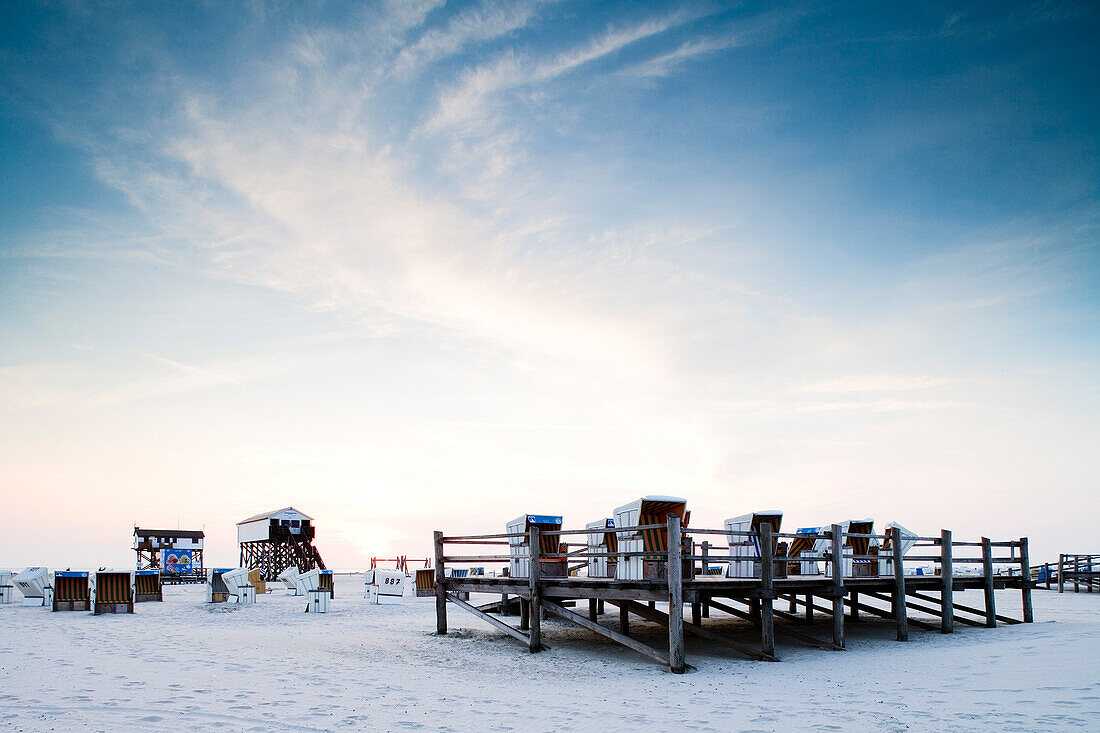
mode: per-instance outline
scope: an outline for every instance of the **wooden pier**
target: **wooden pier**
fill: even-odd
[[[435,587],[438,634],[448,633],[447,604],[461,608],[522,643],[533,653],[545,650],[541,620],[547,612],[644,655],[680,674],[686,669],[685,633],[755,661],[776,661],[776,634],[829,650],[844,650],[846,612],[852,622],[862,613],[892,620],[898,641],[907,641],[911,627],[951,633],[956,624],[987,627],[1033,621],[1027,538],[1011,541],[954,541],[949,530],[936,537],[919,537],[909,556],[902,553],[901,535],[895,527],[889,535],[847,533],[837,524],[815,536],[829,541],[830,550],[817,557],[776,555],[778,540],[796,538],[795,534],[776,532],[766,523],[750,531],[682,529],[680,517],[670,513],[666,523],[616,528],[615,533],[667,530],[668,551],[601,553],[569,549],[568,537],[589,533],[589,529],[541,532],[562,538],[562,552],[541,553],[539,527],[530,528],[523,557],[531,559],[529,577],[485,576],[449,577],[447,569],[460,565],[508,564],[509,554],[459,554],[458,546],[506,546],[521,533],[450,537],[435,531]],[[573,561],[596,557],[623,559],[627,554],[662,560],[664,577],[630,580],[581,576],[543,577],[543,561]],[[759,548],[759,577],[726,577],[708,572],[728,561],[712,541],[714,536],[738,535],[755,539]],[[759,647],[729,638],[712,623],[705,624],[712,609],[752,622],[760,634]],[[655,648],[631,636],[631,615],[667,628],[668,648]],[[1015,619],[996,613],[995,589],[1018,588],[1022,596],[1022,619]],[[853,554],[848,539],[888,542],[887,554]],[[955,591],[981,590],[984,602],[979,606],[954,603]],[[831,629],[825,638],[811,633],[815,611],[831,617]],[[934,563],[935,575],[906,575],[906,563]],[[467,600],[470,593],[495,594],[502,600],[478,607]],[[608,604],[617,608],[617,624],[600,623],[600,613]],[[787,570],[804,568],[808,562],[823,566],[820,575],[794,575]],[[938,625],[907,617],[910,608],[940,619]],[[518,603],[520,615],[517,627],[501,617]],[[845,559],[859,562],[859,576],[844,575]],[[893,560],[889,575],[879,575],[880,561]],[[587,615],[567,607],[588,600]],[[980,573],[956,573],[957,566],[980,568]],[[692,554],[696,541],[702,539],[702,555]],[[684,618],[685,606],[690,608],[691,619]]]
[[[1074,593],[1080,592],[1083,587],[1086,592],[1091,593],[1096,589],[1100,590],[1100,555],[1090,554],[1085,555],[1077,554],[1061,554],[1059,558],[1057,574],[1059,593],[1063,593],[1066,585],[1072,583]],[[1046,577],[1050,579],[1050,571],[1048,567]]]

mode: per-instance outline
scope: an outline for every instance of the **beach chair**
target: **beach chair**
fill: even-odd
[[[242,605],[253,605],[256,600],[256,590],[248,581],[249,569],[241,567],[223,572],[221,579],[227,590],[227,602]]]
[[[403,605],[405,575],[403,571],[397,570],[383,570],[379,569],[375,571],[374,583],[371,587],[370,601],[377,605]]]
[[[756,532],[762,524],[767,523],[774,533],[780,530],[783,513],[777,510],[765,510],[751,513],[728,519],[724,522],[730,551],[730,558],[725,577],[734,578],[759,578],[761,573],[760,566],[760,551],[759,538],[755,535],[737,534],[741,532]],[[773,557],[779,539],[773,536],[772,541]],[[773,563],[773,571],[785,563]],[[781,577],[787,575],[784,569]]]
[[[416,570],[414,581],[415,583],[415,596],[420,597],[435,596],[435,568],[420,568]]]
[[[838,524],[845,535],[843,549],[843,555],[865,555],[878,554],[878,541],[861,537],[849,537],[846,533],[867,534],[874,534],[872,519],[861,519],[859,520],[847,520]],[[842,562],[842,570],[845,577],[872,577],[878,575],[879,565],[879,560],[862,559],[856,560],[850,557],[843,557]],[[832,577],[832,563],[826,563],[826,575]]]
[[[161,574],[159,570],[140,570],[135,572],[135,594],[134,598],[135,602],[163,601],[163,592]]]
[[[22,605],[30,607],[52,607],[52,600],[53,590],[52,583],[48,569],[44,567],[28,567],[14,577],[13,581],[15,585],[23,595]]]
[[[0,605],[5,604],[10,604],[14,602],[14,595],[15,587],[13,581],[13,572],[5,570],[0,570]]]
[[[901,539],[900,546],[903,558],[917,542],[919,536],[915,533],[894,522],[887,523],[885,532],[886,538],[883,542],[880,553],[882,557],[879,561],[878,575],[893,576],[893,558],[891,529],[898,528]]]
[[[248,573],[248,583],[254,588],[257,596],[266,594],[267,592],[266,582],[263,578],[263,572],[259,569],[251,569]]]
[[[586,524],[588,552],[604,555],[611,555],[618,552],[618,537],[614,531],[615,523],[614,518],[606,518]],[[588,576],[592,578],[614,578],[616,574],[617,559],[613,557],[601,556],[603,557],[588,557]]]
[[[667,515],[675,514],[681,518],[682,525],[686,527],[691,514],[686,508],[686,499],[670,496],[650,495],[615,509],[613,518],[616,529],[619,556],[616,565],[616,578],[626,580],[667,578],[667,555],[659,554],[648,556],[641,554],[630,556],[626,553],[668,553]],[[619,529],[648,525],[667,525],[643,530],[625,530]],[[685,577],[690,575],[692,563],[685,563],[689,570]]]
[[[333,571],[325,569],[321,569],[318,574],[318,589],[327,592],[331,600],[334,598],[334,580]]]
[[[134,613],[135,583],[135,572],[130,570],[101,570],[90,574],[90,591],[92,610],[94,615],[110,613]]]
[[[59,571],[54,573],[52,611],[86,611],[91,610],[91,601],[89,573],[85,571]]]
[[[315,568],[297,576],[300,589],[307,599],[307,612],[326,613],[329,609],[329,603],[333,597],[331,589],[331,571],[325,571]],[[323,574],[327,575],[329,588],[321,588]]]
[[[529,531],[533,526],[546,531],[560,531],[562,524],[562,516],[525,514],[506,524],[506,532],[511,535],[508,539],[509,543],[509,571],[511,577],[530,577],[530,564],[528,544]],[[540,577],[564,577],[566,564],[563,558],[541,560]],[[540,536],[539,551],[543,554],[561,554],[560,536],[555,535]]]
[[[300,574],[298,568],[292,565],[286,568],[278,575],[277,580],[282,583],[288,591],[290,595],[304,595],[304,591],[299,586],[298,578]]]
[[[207,580],[206,591],[208,603],[222,603],[227,601],[228,595],[228,589],[222,578],[223,574],[234,570],[234,568],[210,568],[207,572]]]
[[[806,527],[796,529],[796,537],[792,539],[787,553],[789,557],[806,558],[800,561],[795,560],[788,563],[788,575],[819,575],[823,573],[821,563],[808,558],[823,558],[829,541],[818,534],[825,529],[817,527]]]

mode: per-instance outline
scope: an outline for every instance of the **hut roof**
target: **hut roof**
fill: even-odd
[[[134,536],[172,538],[179,538],[200,539],[204,538],[204,531],[200,530],[182,530],[150,529],[134,527]]]
[[[293,507],[289,506],[283,508],[258,514],[243,520],[237,523],[239,525],[256,521],[267,519],[287,511],[292,511],[298,514],[303,518],[312,521],[313,518],[301,512]]]

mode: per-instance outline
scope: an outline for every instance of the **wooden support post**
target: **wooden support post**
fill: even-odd
[[[986,627],[994,629],[997,625],[993,577],[992,550],[990,538],[983,537],[981,540],[982,544],[983,580],[986,614]]]
[[[941,588],[940,595],[941,617],[941,633],[952,633],[954,622],[953,573],[952,534],[951,530],[941,530]]]
[[[529,550],[530,558],[529,581],[530,605],[529,622],[530,626],[529,635],[529,651],[533,653],[541,651],[541,620],[543,616],[539,583],[539,576],[541,567],[539,530],[538,526],[532,526],[529,531]]]
[[[709,576],[709,559],[710,542],[705,540],[702,544],[702,575],[705,577]],[[710,608],[708,604],[704,603],[702,606],[701,613],[703,618],[710,618]]]
[[[620,604],[619,609],[619,625],[620,633],[624,636],[629,636],[629,613],[625,604]]]
[[[761,623],[760,615],[761,611],[760,603],[758,599],[751,599],[749,605],[751,616],[751,620],[754,626],[755,627],[759,628]]]
[[[764,592],[764,596],[760,602],[762,652],[769,656],[774,656],[775,649],[774,640],[774,628],[773,601],[770,596],[773,589],[774,547],[772,540],[772,528],[769,522],[761,522],[756,529],[760,545],[761,567],[761,588]]]
[[[442,635],[447,634],[447,612],[446,585],[444,563],[443,531],[434,531],[434,538],[435,552],[436,598],[437,634]]]
[[[812,625],[814,622],[813,607],[813,595],[809,594],[806,596],[805,615],[805,621],[807,625]],[[794,596],[792,596],[793,601]]]
[[[1064,593],[1064,561],[1065,555],[1060,553],[1059,557],[1058,568],[1058,593]]]
[[[670,670],[678,674],[683,673],[685,668],[685,648],[683,622],[682,547],[681,518],[675,514],[668,514],[667,519],[668,544],[667,573],[669,596],[669,648]]]
[[[859,622],[859,602],[858,598],[859,596],[858,592],[853,590],[849,592],[849,614],[851,622]]]
[[[603,599],[599,599],[597,602],[597,615],[602,615],[605,611],[605,603]]]
[[[595,623],[598,619],[598,599],[589,599],[588,605],[589,607],[589,620]]]
[[[691,604],[692,623],[696,625],[701,625],[702,613],[702,603],[696,602]]]
[[[905,581],[903,562],[901,529],[895,526],[891,530],[891,536],[893,559],[893,567],[895,583],[895,611],[897,623],[897,641],[908,641],[908,623],[906,606]]]
[[[844,639],[844,586],[842,553],[843,549],[842,527],[838,524],[832,524],[831,529],[831,556],[833,582],[832,613],[832,620],[833,624],[832,637],[834,645],[843,648],[845,644]]]
[[[506,593],[502,593],[501,602],[501,611],[500,615],[504,616],[509,615],[508,604],[509,595]]]
[[[521,597],[520,600],[520,616],[519,629],[526,631],[530,629],[530,603]]]
[[[1031,572],[1029,562],[1028,538],[1023,536],[1020,540],[1021,589],[1022,613],[1024,623],[1033,623],[1033,612],[1031,592],[1032,583],[1031,578]]]

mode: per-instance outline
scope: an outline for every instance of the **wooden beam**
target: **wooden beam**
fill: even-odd
[[[757,661],[779,661],[773,656],[767,655],[752,648],[727,639],[703,627],[684,621],[682,625],[683,630],[693,635],[729,648]],[[670,625],[669,617],[664,613],[633,601],[610,601],[614,603],[621,603],[627,605],[632,613],[648,620],[666,627]],[[713,604],[720,610],[726,610],[719,604]]]
[[[917,591],[911,589],[907,591],[907,596],[933,603],[939,603],[939,599],[934,596],[929,596]],[[985,614],[984,610],[974,607],[958,604],[954,604],[955,609],[980,616],[984,618]],[[998,615],[997,619],[1005,623],[1012,624],[1023,623],[1019,620],[1004,616]]]
[[[774,553],[772,542],[772,528],[770,523],[766,521],[760,523],[756,529],[760,546],[761,568],[761,589],[765,592],[760,604],[761,636],[761,650],[766,656],[775,657],[773,600],[769,597],[773,589]]]
[[[455,593],[446,593],[447,600],[466,610],[480,619],[488,623],[524,644],[525,646],[529,646],[529,636],[463,600]],[[543,650],[547,650],[550,648],[544,645]]]
[[[906,601],[906,607],[911,609],[923,611],[935,616],[939,616],[939,611],[938,609],[909,601]],[[893,594],[873,593],[868,593],[869,597],[894,605],[895,601]],[[925,622],[919,622],[914,619],[908,619],[908,623],[917,627],[931,630],[937,628],[933,625]],[[962,617],[956,617],[956,621],[969,625],[982,626],[981,624]],[[881,614],[886,618],[896,619],[895,613],[892,611]],[[864,606],[864,611],[868,608]]]
[[[940,593],[941,619],[941,633],[952,633],[954,620],[953,577],[952,532],[948,530],[941,530],[941,579],[942,585]]]
[[[983,577],[983,584],[986,612],[986,628],[996,628],[997,622],[995,608],[995,601],[993,577],[992,550],[989,538],[984,537],[981,539],[982,545]]]
[[[1033,612],[1031,592],[1032,585],[1029,561],[1028,538],[1023,536],[1020,540],[1021,593],[1023,623],[1033,623]],[[1090,570],[1092,565],[1092,560],[1090,557]],[[1090,583],[1090,592],[1092,588],[1092,584]]]
[[[532,526],[529,531],[529,553],[530,557],[529,580],[530,603],[529,622],[530,627],[529,636],[529,651],[535,653],[541,650],[541,610],[540,603],[541,599],[538,582],[541,566],[540,555],[539,532],[538,526]]]
[[[434,535],[436,569],[435,568],[436,582],[436,600],[437,634],[442,635],[447,634],[447,627],[446,590],[445,586],[443,533],[435,530]]]
[[[667,574],[669,594],[669,647],[670,669],[673,673],[680,674],[684,672],[686,657],[683,620],[682,549],[681,518],[675,514],[667,514],[668,536]]]
[[[844,649],[845,644],[844,633],[844,586],[842,553],[843,547],[841,526],[834,523],[831,527],[832,572],[834,587],[834,595],[832,601],[832,638],[834,645]]]
[[[866,604],[860,603],[861,610],[885,619],[896,620],[895,613],[891,610],[886,610]],[[893,604],[893,600],[892,595],[865,592],[865,594],[877,600]],[[914,619],[908,619],[908,623],[922,629],[933,630],[937,628],[932,624]],[[916,608],[916,604],[908,604],[908,608]]]
[[[653,659],[667,666],[671,665],[669,657],[664,653],[630,637],[607,628],[597,623],[593,623],[583,616],[570,611],[551,601],[541,600],[541,606],[551,613],[557,615],[566,620],[596,633]]]
[[[896,637],[898,641],[908,641],[908,629],[905,598],[906,594],[901,541],[901,529],[895,525],[891,531],[894,576],[895,584],[895,612],[897,624]]]
[[[702,546],[702,556],[701,567],[703,577],[709,577],[709,551],[711,546],[709,541],[703,541]],[[702,604],[701,612],[702,618],[709,618],[709,606]]]

